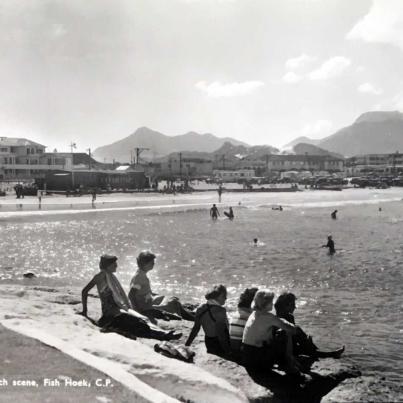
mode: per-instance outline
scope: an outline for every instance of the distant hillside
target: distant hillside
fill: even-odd
[[[339,158],[343,158],[343,155],[336,153],[331,152],[324,149],[311,144],[299,143],[293,147],[293,151],[298,155],[327,155]]]
[[[120,162],[130,162],[134,147],[140,147],[149,148],[141,153],[141,158],[147,160],[154,160],[162,157],[174,152],[191,151],[205,152],[210,153],[220,148],[225,142],[229,142],[234,145],[240,145],[247,146],[247,144],[231,138],[219,138],[211,134],[200,134],[193,132],[175,136],[168,136],[145,127],[136,130],[134,133],[123,139],[108,145],[97,148],[93,153],[94,158],[100,161],[111,161],[114,159]]]
[[[352,156],[361,154],[382,153],[392,153],[398,151],[403,152],[403,113],[396,111],[378,111],[374,112],[368,112],[363,114],[350,126],[344,128],[320,141],[319,146],[324,149],[341,154],[345,156]]]
[[[186,151],[182,153],[182,158],[200,158],[212,161],[221,165],[222,161],[225,161],[225,166],[230,167],[234,164],[238,163],[240,160],[247,161],[265,160],[266,155],[277,154],[279,150],[273,147],[264,145],[262,146],[256,146],[234,145],[227,140],[220,148],[210,153],[193,151]],[[177,158],[177,153],[173,153],[156,160],[159,161],[166,161],[172,158]]]
[[[318,139],[312,139],[305,136],[300,136],[282,147],[283,150],[291,149],[296,145],[300,143],[316,145],[322,140]]]

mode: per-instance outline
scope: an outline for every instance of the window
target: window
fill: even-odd
[[[4,147],[6,148],[0,148],[0,152],[8,152],[8,148]]]

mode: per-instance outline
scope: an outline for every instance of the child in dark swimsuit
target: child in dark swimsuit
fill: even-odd
[[[205,296],[207,303],[203,304],[197,309],[196,314],[195,323],[187,340],[185,345],[190,346],[197,335],[201,327],[203,328],[205,335],[205,344],[208,353],[217,355],[223,357],[228,357],[231,353],[229,334],[229,325],[226,310],[223,305],[224,305],[227,297],[227,291],[225,286],[221,285],[217,285],[209,292]]]

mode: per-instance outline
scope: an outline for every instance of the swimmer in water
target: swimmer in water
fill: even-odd
[[[338,210],[334,210],[331,214],[331,218],[333,219],[337,219],[337,214]]]
[[[235,219],[234,218],[234,215],[232,207],[229,207],[229,212],[224,212],[224,215],[230,219],[231,220]]]
[[[212,208],[210,210],[210,215],[213,220],[217,220],[218,216],[220,215],[217,206],[216,208],[216,204],[213,204]]]
[[[328,236],[328,241],[326,245],[322,245],[322,248],[326,247],[329,248],[329,254],[331,255],[335,254],[336,250],[335,249],[335,245],[331,235]]]

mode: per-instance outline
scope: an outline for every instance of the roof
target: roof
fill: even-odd
[[[0,137],[0,146],[35,146],[46,147],[46,146],[24,138],[1,137]]]

